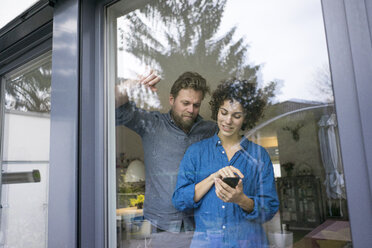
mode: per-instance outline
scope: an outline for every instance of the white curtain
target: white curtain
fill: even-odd
[[[331,177],[332,193],[333,199],[338,199],[342,198],[345,199],[345,189],[343,176],[340,156],[336,134],[336,129],[337,123],[335,114],[332,114],[328,120],[327,122],[328,130],[327,129],[330,152],[331,157],[334,168],[333,173],[332,171]]]
[[[331,206],[331,199],[340,199],[340,211],[341,216],[343,215],[341,205],[341,199],[345,199],[345,188],[342,170],[341,162],[336,133],[337,123],[335,114],[330,115],[332,116],[323,115],[318,123],[319,127],[318,136],[319,136],[320,148],[322,160],[326,175],[326,179],[324,183],[326,187],[326,191],[328,199],[328,205],[330,214],[332,217]]]

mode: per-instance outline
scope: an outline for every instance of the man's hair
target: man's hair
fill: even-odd
[[[191,72],[187,71],[189,72],[185,72],[179,76],[177,80],[174,83],[171,89],[170,94],[175,98],[176,98],[180,90],[185,89],[192,89],[196,91],[201,91],[203,95],[203,99],[204,98],[206,94],[210,92],[210,90],[208,86],[207,87],[206,79],[205,79],[199,74],[195,72]]]
[[[244,113],[244,121],[242,126],[242,130],[245,130],[247,128],[252,128],[262,115],[263,110],[267,103],[267,100],[261,89],[257,89],[257,83],[247,80],[242,80],[234,78],[222,82],[212,94],[211,100],[209,103],[211,108],[212,114],[212,119],[217,120],[218,113],[219,109],[223,104],[225,100],[236,101],[240,103],[243,109]]]

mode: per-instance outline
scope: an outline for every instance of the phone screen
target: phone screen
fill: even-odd
[[[223,178],[223,182],[224,182],[230,186],[230,187],[235,188],[237,185],[239,181],[239,177],[225,177],[227,178]]]

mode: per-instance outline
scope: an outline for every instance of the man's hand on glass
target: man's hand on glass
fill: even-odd
[[[138,93],[140,92],[144,93],[143,87],[149,89],[153,92],[155,93],[157,90],[156,84],[160,82],[161,78],[157,74],[156,70],[151,69],[148,74],[144,75],[140,75],[138,76],[138,80],[134,80],[130,79],[123,81],[118,84],[115,85],[115,106],[116,108],[126,103],[130,100],[133,100],[132,97],[135,96],[142,95]],[[135,100],[141,100],[143,99],[133,99]]]
[[[157,90],[156,86],[158,82],[159,83],[161,79],[159,75],[157,75],[157,72],[152,69],[151,69],[149,73],[146,75],[145,76],[141,75],[139,77],[139,83],[140,83],[148,87],[153,91],[156,92]]]

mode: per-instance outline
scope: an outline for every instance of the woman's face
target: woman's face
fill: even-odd
[[[217,123],[220,131],[219,132],[219,136],[227,137],[238,136],[244,121],[244,114],[242,106],[240,103],[234,100],[233,101],[229,100],[225,100],[221,106],[220,106],[217,117]]]

